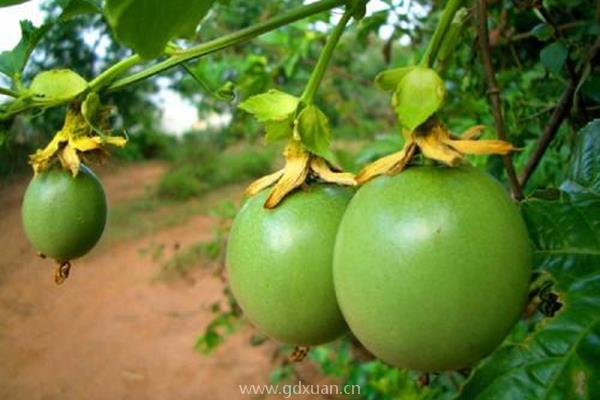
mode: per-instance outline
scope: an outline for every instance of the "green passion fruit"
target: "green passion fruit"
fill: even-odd
[[[289,194],[275,209],[265,209],[263,205],[269,193],[265,190],[247,200],[234,221],[228,243],[226,260],[232,292],[247,317],[259,330],[280,342],[297,345],[315,345],[325,343],[335,339],[347,330],[335,296],[332,273],[333,251],[337,229],[352,194],[350,189],[329,185],[315,184]]]
[[[452,168],[428,166],[410,168],[393,177],[383,176],[375,179],[361,188],[349,204],[339,228],[334,255],[334,284],[339,305],[351,330],[365,347],[378,357],[394,366],[424,371],[442,371],[470,366],[498,346],[519,318],[525,306],[531,274],[532,252],[523,219],[502,186],[489,176],[471,167]]]
[[[82,256],[91,250],[100,238],[106,223],[107,211],[106,197],[101,183],[92,171],[82,164],[78,174],[75,178],[68,171],[61,169],[54,169],[39,173],[31,181],[25,193],[22,205],[22,219],[26,235],[36,250],[44,255],[52,258],[60,263],[67,262]]]

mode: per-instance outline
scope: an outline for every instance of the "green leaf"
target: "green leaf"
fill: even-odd
[[[73,71],[66,69],[56,69],[41,72],[35,76],[29,89],[35,96],[42,97],[49,100],[64,100],[73,98],[82,93],[87,89],[87,81]]]
[[[359,20],[363,19],[366,13],[366,6],[369,0],[349,0],[347,7],[349,7],[354,10],[353,11],[352,17],[357,20]]]
[[[551,25],[550,25],[546,23],[541,23],[537,25],[531,30],[531,34],[539,40],[542,41],[546,41],[552,37],[554,33],[554,30]]]
[[[523,213],[535,247],[535,265],[537,270],[549,273],[555,281],[554,289],[558,292],[560,301],[563,305],[556,315],[541,322],[533,333],[520,342],[504,345],[476,368],[459,395],[458,399],[591,399],[600,392],[600,249],[600,194],[597,190],[600,179],[600,164],[595,160],[600,140],[598,133],[599,120],[595,120],[579,132],[576,139],[575,153],[568,170],[566,182],[560,187],[564,190],[558,200],[528,199],[523,205]]]
[[[63,8],[62,14],[59,19],[63,21],[82,15],[88,14],[92,14],[101,13],[102,11],[95,3],[90,0],[70,0]]]
[[[393,96],[392,102],[396,111],[399,120],[402,125],[413,132],[418,126],[424,122],[439,109],[443,102],[446,94],[446,90],[443,81],[433,69],[421,67],[415,67],[401,79]]]
[[[12,51],[5,51],[0,54],[0,72],[3,73],[12,79],[14,79],[16,74],[22,72],[31,53],[39,41],[51,25],[49,24],[42,25],[38,28],[34,27],[32,23],[26,19],[20,22],[22,35],[21,39]]]
[[[377,33],[381,27],[387,23],[388,15],[388,11],[378,11],[362,19],[358,25],[357,38],[360,42],[364,43],[371,32],[372,33]]]
[[[575,144],[573,156],[568,169],[566,181],[561,185],[561,189],[568,192],[587,192],[600,193],[600,178],[599,174],[600,168],[600,133],[600,120],[596,119],[585,126],[578,134]]]
[[[540,53],[540,60],[546,69],[555,74],[559,73],[563,66],[567,58],[568,54],[568,50],[566,46],[562,42],[558,41],[550,44],[543,48]]]
[[[404,67],[386,70],[380,73],[376,76],[374,81],[376,86],[381,90],[392,91],[396,90],[399,84],[404,77],[416,67],[411,66],[409,67]]]
[[[254,115],[257,120],[261,122],[272,121],[282,121],[287,119],[290,115],[295,113],[297,109],[300,100],[296,97],[274,89],[272,89],[267,92],[253,96],[240,103],[238,107],[243,110]]]
[[[550,272],[557,281],[557,288],[565,289],[580,277],[597,274],[600,263],[600,195],[596,193],[583,193],[575,194],[563,192],[559,201],[540,200],[533,198],[524,203],[523,208],[524,215],[530,229],[530,235],[538,250],[537,255],[538,269]]]
[[[206,15],[216,0],[172,0],[168,1],[156,0],[106,0],[105,9],[105,14],[117,37],[122,43],[132,48],[142,57],[147,59],[157,57],[161,55],[169,41],[178,37],[190,37],[194,35],[198,24]]]
[[[331,140],[331,130],[328,118],[319,108],[313,105],[307,105],[300,113],[295,122],[295,131],[305,147],[311,152],[324,158],[331,161],[333,160],[333,155],[329,147]]]
[[[6,7],[21,4],[29,1],[31,0],[0,0],[0,7]]]

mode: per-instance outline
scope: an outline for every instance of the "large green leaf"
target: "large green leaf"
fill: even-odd
[[[161,55],[169,41],[178,37],[189,37],[194,35],[197,26],[214,4],[215,0],[172,0],[168,1],[154,0],[106,0],[105,7],[105,14],[117,37],[124,44],[132,48],[143,58],[153,58]]]
[[[6,7],[16,5],[26,2],[30,0],[0,0],[0,7]]]
[[[93,1],[89,0],[68,0],[63,7],[62,13],[59,18],[61,20],[67,20],[81,15],[101,13],[102,11]]]
[[[20,22],[22,35],[21,39],[14,49],[10,51],[5,51],[0,54],[0,72],[8,76],[12,79],[18,73],[22,72],[31,53],[39,41],[50,26],[50,24],[45,24],[38,28],[36,28],[29,20],[24,20]]]
[[[591,399],[600,396],[600,194],[597,190],[600,179],[600,164],[597,159],[600,136],[598,132],[599,121],[594,121],[578,133],[575,150],[561,194],[557,200],[528,199],[523,205],[523,213],[536,248],[535,257],[536,270],[548,272],[555,281],[554,289],[558,294],[562,307],[554,317],[545,319],[537,326],[535,331],[521,342],[508,344],[496,351],[477,368],[462,389],[458,399]]]

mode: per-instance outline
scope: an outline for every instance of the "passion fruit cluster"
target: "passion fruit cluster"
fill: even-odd
[[[410,166],[399,174],[373,176],[356,191],[331,184],[307,183],[290,193],[276,208],[262,207],[269,194],[263,191],[248,199],[234,221],[228,242],[227,263],[232,291],[247,317],[259,330],[278,341],[299,346],[317,345],[331,341],[349,329],[363,345],[377,357],[395,366],[429,372],[469,367],[497,347],[520,317],[526,303],[531,271],[532,253],[525,225],[517,208],[501,185],[491,177],[471,166]]]

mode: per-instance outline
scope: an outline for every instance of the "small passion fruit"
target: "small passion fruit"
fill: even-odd
[[[62,169],[53,169],[39,173],[31,181],[25,193],[22,205],[22,219],[26,235],[36,250],[60,263],[64,263],[82,256],[89,252],[99,240],[105,227],[107,215],[107,204],[105,194],[101,183],[93,172],[87,167],[82,164],[76,177],[72,176],[70,172]]]

